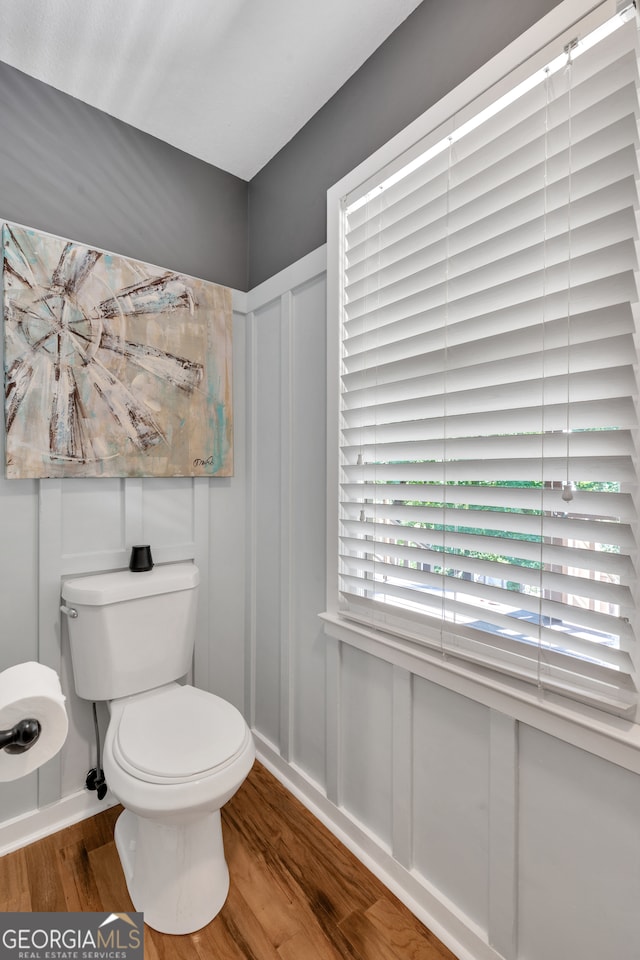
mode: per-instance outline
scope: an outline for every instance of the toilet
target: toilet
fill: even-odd
[[[149,926],[165,934],[191,933],[209,923],[224,905],[229,886],[229,874],[224,854],[220,810],[239,788],[254,763],[255,751],[251,733],[240,711],[219,697],[182,682],[190,669],[194,647],[199,571],[193,563],[171,563],[142,572],[120,571],[65,580],[62,587],[63,611],[67,615],[75,688],[81,699],[107,701],[110,717],[101,759],[107,784],[124,809],[115,826],[115,840],[132,902]]]

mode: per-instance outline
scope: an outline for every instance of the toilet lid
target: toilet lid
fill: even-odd
[[[125,763],[134,768],[139,779],[154,778],[184,780],[194,778],[224,764],[238,753],[245,743],[247,728],[243,717],[237,709],[219,697],[190,686],[173,686],[154,695],[130,701],[123,709],[116,736],[118,751]]]

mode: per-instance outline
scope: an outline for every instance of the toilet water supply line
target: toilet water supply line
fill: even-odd
[[[91,769],[88,774],[86,780],[86,785],[87,789],[97,791],[98,800],[103,800],[107,792],[107,786],[101,764],[101,754],[100,737],[97,716],[97,708],[95,700],[92,704],[97,756],[96,757],[96,767]]]

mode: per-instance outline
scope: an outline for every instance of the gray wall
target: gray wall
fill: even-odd
[[[559,0],[425,0],[313,118],[249,183],[249,285],[250,289],[326,242],[326,190],[552,9]]]
[[[246,182],[186,154],[0,62],[0,217],[8,220],[242,290],[247,289],[247,186]]]
[[[184,153],[0,62],[0,216],[10,220],[246,291],[326,242],[326,192],[328,188],[556,5],[557,0],[425,0],[304,128],[254,178],[250,184]]]

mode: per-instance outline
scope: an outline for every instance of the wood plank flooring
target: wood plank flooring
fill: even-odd
[[[230,892],[222,911],[207,927],[190,935],[169,937],[145,927],[145,960],[344,960],[456,960],[452,954],[367,869],[260,764],[256,763],[247,780],[223,810],[223,834],[231,878]],[[113,826],[121,808],[114,807],[0,859],[0,911],[127,911],[132,909],[113,838]]]

